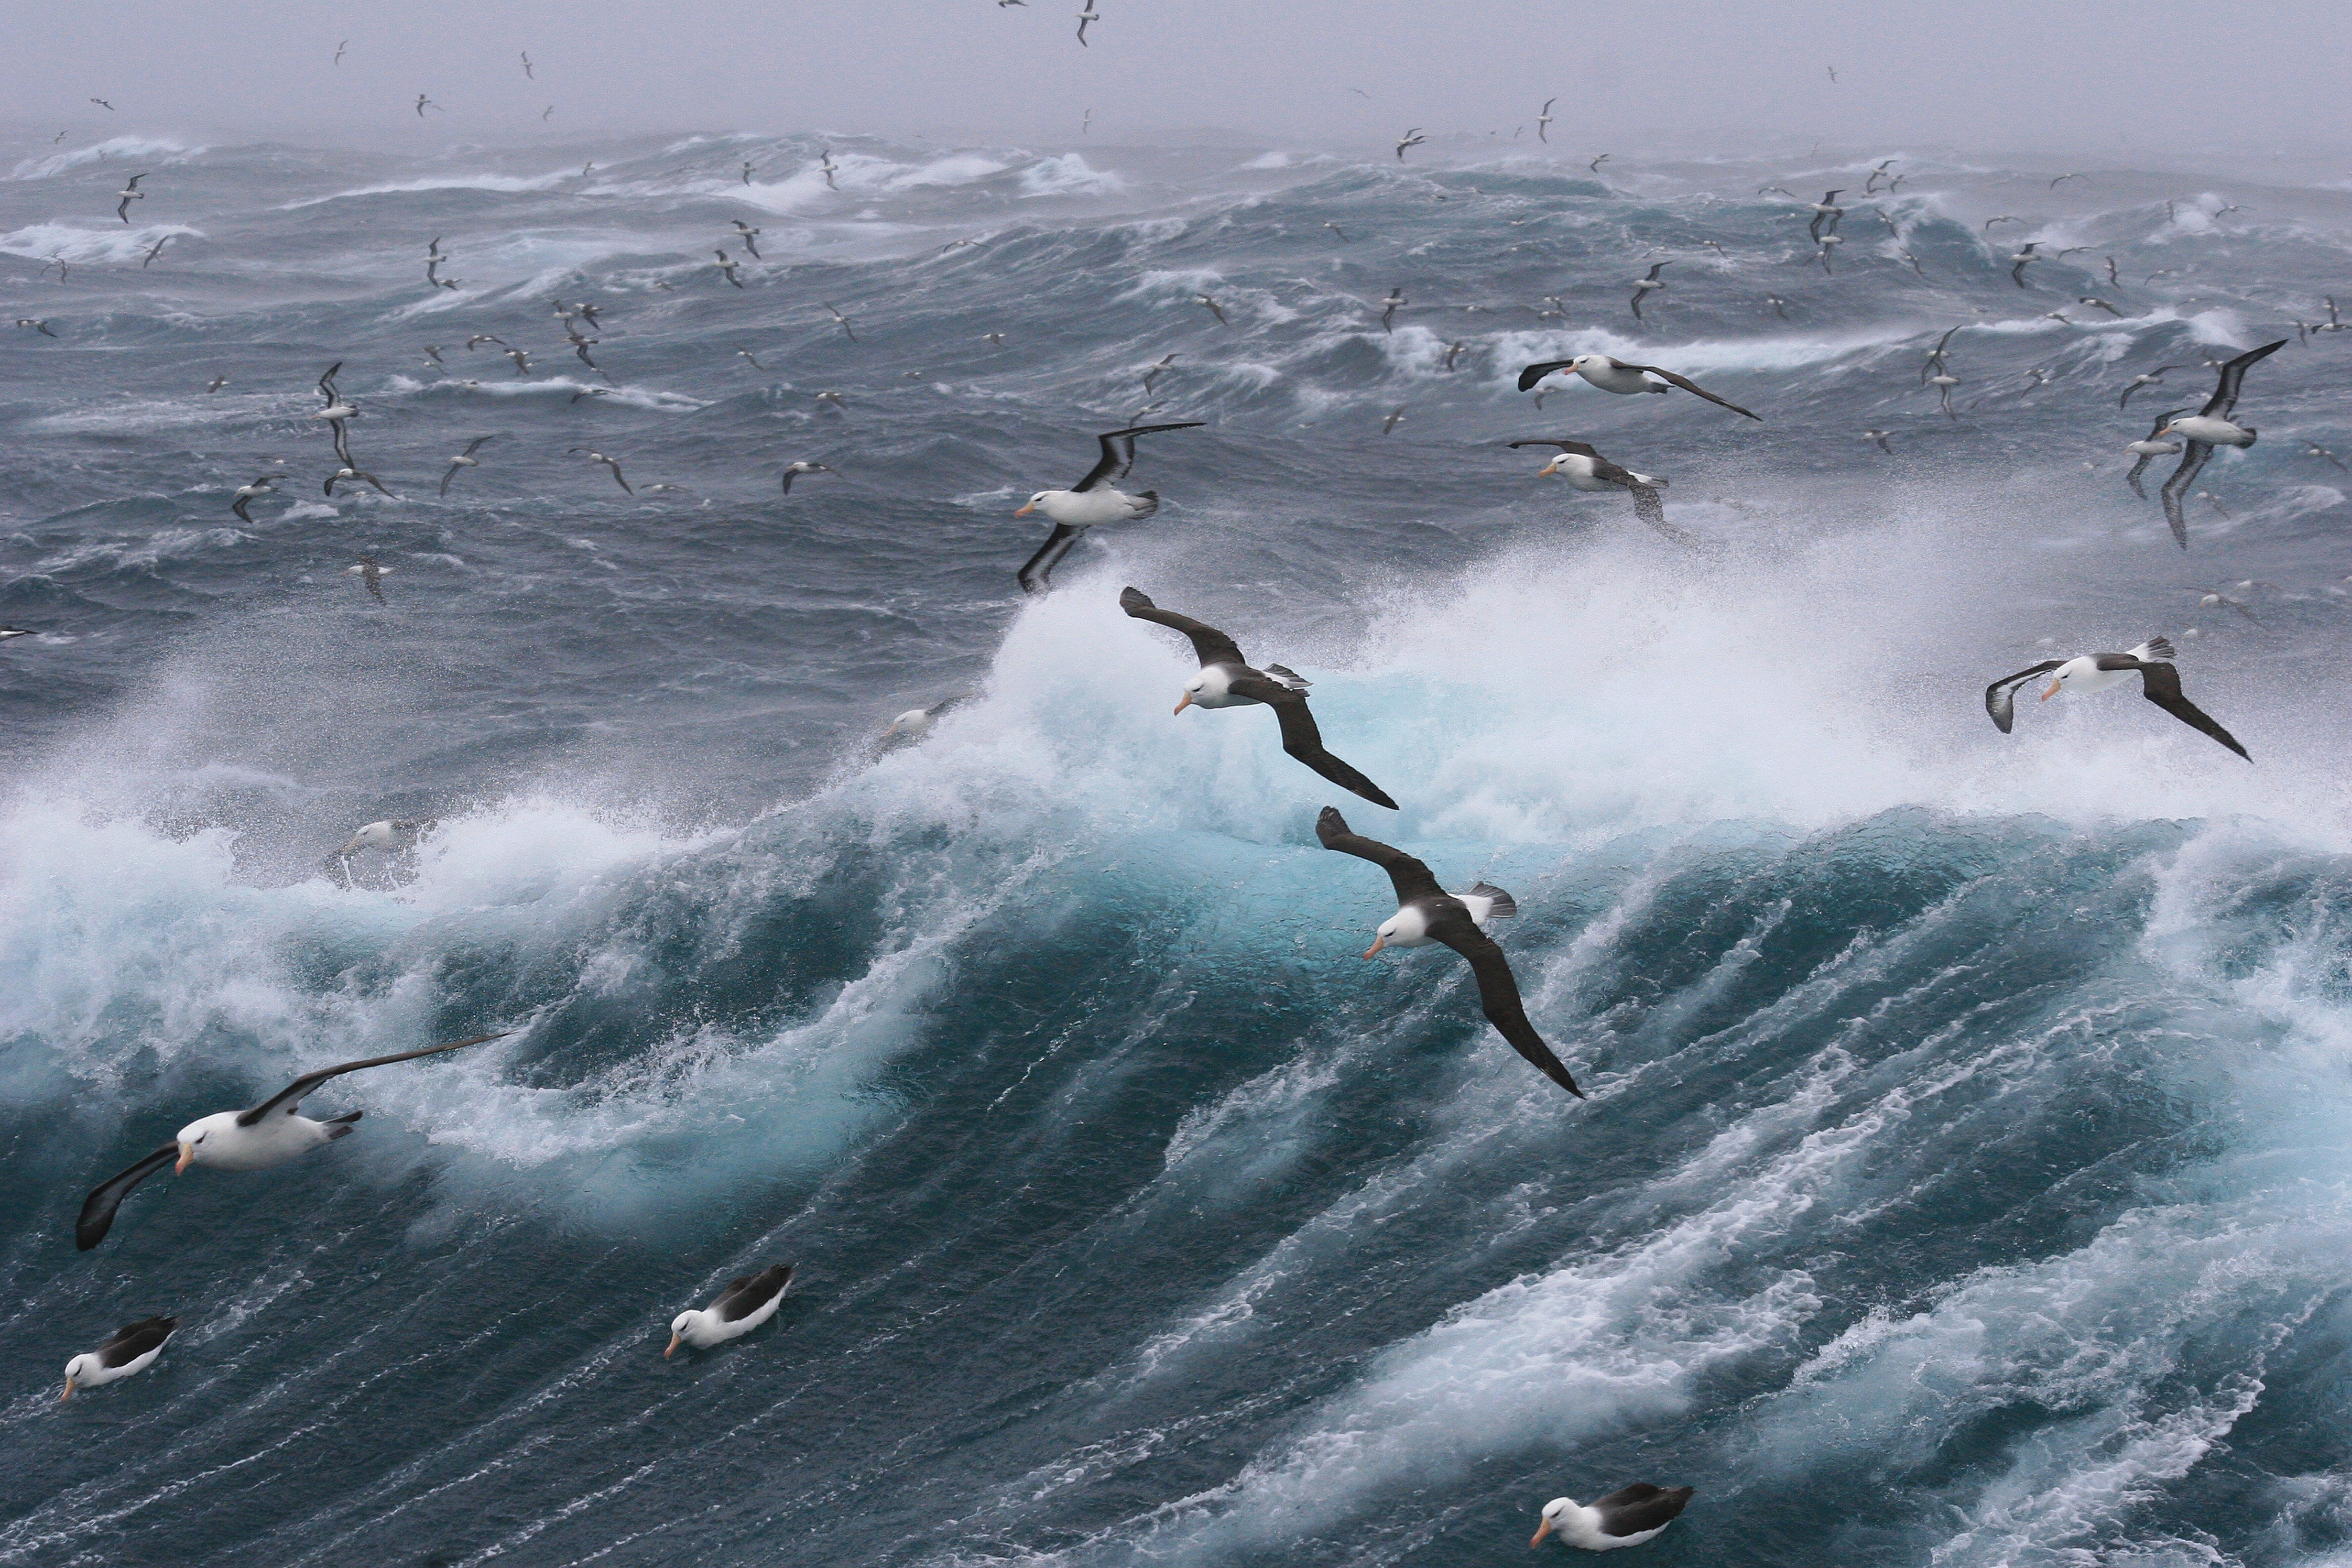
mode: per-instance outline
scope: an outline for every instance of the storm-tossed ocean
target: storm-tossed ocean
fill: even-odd
[[[0,1564],[1466,1565],[1520,1560],[1541,1503],[1646,1479],[1699,1489],[1646,1566],[2310,1563],[2352,1559],[2352,849],[2343,695],[2349,477],[2351,337],[2294,331],[2352,301],[2352,181],[2294,159],[2044,166],[1898,147],[1675,156],[1471,141],[1334,154],[1234,140],[1052,149],[722,136],[389,153],[138,138],[26,153],[0,184],[0,282],[17,326],[0,340],[0,619],[38,634],[0,644]],[[1521,908],[1498,931],[1539,1026],[1591,1094],[1573,1102],[1509,1051],[1444,949],[1357,957],[1394,902],[1377,868],[1315,847],[1322,805]],[[156,1177],[88,1255],[70,1226],[82,1193],[205,1111],[252,1103],[307,1068],[499,1028],[507,1040],[327,1085],[308,1110],[366,1110],[358,1135],[272,1172]],[[1307,675],[1327,742],[1403,804],[1357,802],[1285,757],[1264,711],[1170,713],[1192,662],[1180,638],[1118,611],[1129,583]],[[2212,386],[2207,362],[2284,335],[2238,408],[2262,439],[2204,471],[2186,554],[2124,482],[2122,446]],[[2033,662],[2160,635],[2252,766],[2125,690],[2021,705],[2012,736],[1986,721],[1984,683]],[[1080,543],[1037,601],[1013,576],[1046,531],[1015,508],[1087,468],[1097,430],[1189,418],[1139,450],[1159,517]],[[1683,548],[1502,442],[1566,436],[1658,475]],[[799,1267],[776,1321],[715,1352],[662,1358],[668,1319],[771,1261]],[[1765,416],[1553,383],[1538,410],[1517,367],[1584,350],[1665,365]],[[163,1312],[182,1327],[152,1370],[60,1403],[58,1368],[126,1321]],[[356,461],[398,495],[337,493],[314,382],[337,361]],[[414,859],[325,860],[359,823],[435,818]],[[1775,185],[1847,192],[1833,273]],[[893,713],[970,692],[919,745],[876,747]],[[598,376],[565,343],[554,301],[595,303]],[[1922,366],[1951,327],[1952,418]],[[1631,280],[1662,258],[1668,288],[1631,317]],[[389,569],[380,605],[344,570],[366,552]],[[289,473],[240,522],[229,492]]]

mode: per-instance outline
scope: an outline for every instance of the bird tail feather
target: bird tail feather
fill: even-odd
[[[1469,891],[1475,895],[1485,897],[1492,900],[1488,914],[1488,920],[1517,917],[1518,910],[1515,900],[1507,891],[1482,880],[1475,883]]]

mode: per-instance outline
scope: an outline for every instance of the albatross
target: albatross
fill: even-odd
[[[1531,1546],[1539,1546],[1548,1535],[1556,1534],[1567,1544],[1590,1551],[1607,1551],[1636,1546],[1655,1537],[1684,1510],[1696,1490],[1690,1487],[1663,1489],[1650,1483],[1634,1483],[1585,1506],[1565,1496],[1546,1503]]]
[[[1688,379],[1661,367],[1623,362],[1603,353],[1584,353],[1566,360],[1531,363],[1523,368],[1517,382],[1519,391],[1529,391],[1548,374],[1559,371],[1578,375],[1604,391],[1621,395],[1668,392],[1670,386],[1678,387],[1747,417],[1761,421],[1759,416],[1706,390]],[[1649,376],[1660,377],[1660,382],[1648,381]]]
[[[2232,416],[2246,369],[2284,345],[2283,338],[2238,355],[2218,366],[2217,388],[2195,416],[2173,420],[2153,435],[2180,437],[2187,445],[2180,463],[2160,490],[2167,520],[2181,550],[2189,548],[2182,500],[2218,445],[2249,448],[2258,441],[2255,427],[2236,423]]]
[[[1590,445],[1573,440],[1532,438],[1508,442],[1510,447],[1547,447],[1559,448],[1559,454],[1538,471],[1538,476],[1564,479],[1572,488],[1588,492],[1622,491],[1633,496],[1637,517],[1668,538],[1683,543],[1692,543],[1694,536],[1666,521],[1658,490],[1668,484],[1664,478],[1635,472],[1612,463]]]
[[[663,1355],[667,1359],[682,1342],[697,1349],[705,1349],[748,1333],[775,1315],[793,1272],[793,1265],[773,1265],[755,1276],[739,1277],[729,1283],[709,1309],[682,1311],[671,1321],[672,1338]]]
[[[117,193],[119,197],[118,215],[121,221],[128,223],[128,209],[131,201],[144,199],[145,194],[137,188],[140,181],[149,176],[144,173],[129,177],[124,189]]]
[[[1652,265],[1644,278],[1634,281],[1633,285],[1634,291],[1631,298],[1630,306],[1637,320],[1643,320],[1642,301],[1645,295],[1654,290],[1662,289],[1668,286],[1659,278],[1660,270],[1671,261],[1659,261]]]
[[[2170,643],[2159,636],[2122,653],[2105,652],[2084,655],[2063,660],[2045,660],[1992,683],[1985,689],[1985,707],[1996,726],[2003,734],[2012,731],[2014,692],[2021,684],[2047,673],[2053,679],[2042,696],[2043,701],[2064,691],[2095,692],[2123,684],[2134,671],[2141,675],[2144,698],[2251,763],[2245,748],[2225,729],[2184,697]]]
[[[2186,412],[2184,407],[2161,412],[2154,421],[2147,436],[2126,445],[2125,450],[2135,455],[2137,459],[2125,476],[2126,483],[2142,500],[2147,499],[2140,481],[2141,476],[2155,457],[2174,454],[2182,450],[2184,442],[2164,439],[2167,426],[2174,416]]]
[[[87,1196],[75,1226],[78,1249],[88,1251],[103,1241],[124,1198],[142,1181],[176,1159],[175,1174],[194,1163],[222,1170],[243,1171],[268,1169],[350,1133],[363,1113],[354,1110],[320,1122],[298,1114],[300,1102],[328,1079],[352,1072],[441,1053],[503,1037],[503,1031],[424,1048],[340,1064],[302,1075],[268,1100],[249,1110],[218,1111],[185,1125],[173,1140],[96,1187]]]
[[[1415,947],[1439,942],[1467,959],[1478,982],[1482,1007],[1489,1022],[1523,1058],[1574,1097],[1585,1098],[1568,1070],[1528,1020],[1509,962],[1483,929],[1494,919],[1514,917],[1517,907],[1507,892],[1481,881],[1461,895],[1446,893],[1423,862],[1394,847],[1352,832],[1338,809],[1326,806],[1318,816],[1317,836],[1323,847],[1372,862],[1389,872],[1400,908],[1377,928],[1375,942],[1363,955],[1368,960],[1388,947]]]
[[[63,1399],[69,1399],[78,1387],[95,1387],[128,1377],[148,1367],[159,1357],[163,1346],[178,1325],[176,1317],[158,1316],[124,1326],[94,1352],[77,1355],[66,1364]]]
[[[275,495],[274,481],[289,478],[286,473],[273,473],[257,477],[252,482],[233,491],[232,510],[241,521],[253,522],[249,509],[250,500],[265,495]]]
[[[326,421],[330,426],[337,456],[345,467],[352,467],[353,462],[348,445],[347,421],[360,414],[358,408],[343,398],[335,381],[342,363],[339,361],[331,365],[316,384],[326,405],[310,416],[310,419]]]
[[[1109,481],[1125,476],[1135,459],[1135,438],[1142,435],[1202,426],[1202,421],[1129,426],[1096,436],[1101,453],[1096,464],[1069,490],[1038,490],[1013,514],[1016,518],[1041,511],[1055,525],[1050,536],[1017,574],[1024,590],[1036,595],[1049,591],[1051,571],[1089,527],[1138,522],[1153,515],[1160,504],[1155,489],[1127,493],[1111,487]]]
[[[483,446],[499,438],[494,435],[476,437],[469,439],[463,451],[450,459],[449,466],[439,486],[439,494],[445,498],[454,479],[461,470],[480,467],[479,460],[472,455]]]
[[[1189,706],[1215,709],[1260,704],[1276,709],[1285,753],[1349,792],[1390,809],[1397,809],[1394,801],[1361,773],[1325,750],[1304,693],[1309,682],[1284,666],[1271,664],[1262,669],[1250,666],[1233,639],[1222,631],[1186,616],[1158,608],[1150,598],[1130,586],[1123,590],[1118,603],[1128,616],[1174,629],[1191,639],[1201,669],[1184,687],[1173,712],[1180,714]]]

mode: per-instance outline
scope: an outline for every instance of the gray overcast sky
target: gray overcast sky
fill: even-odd
[[[446,0],[298,5],[250,0],[0,0],[6,28],[5,112],[14,122],[91,133],[317,133],[423,151],[541,131],[572,135],[621,129],[996,134],[1066,141],[1088,106],[1099,137],[1210,126],[1323,142],[1392,137],[1406,125],[1478,132],[1528,122],[1546,96],[1564,94],[1553,134],[1570,149],[1639,148],[1639,134],[1743,128],[1848,143],[1939,142],[1967,146],[2137,149],[2343,145],[2352,90],[2352,5],[2344,0],[2239,0],[2215,27],[2189,24],[2200,8],[2137,0],[1803,0],[1752,5],[1639,0],[1102,0],[1087,49],[1074,39],[1078,0]],[[409,107],[421,91],[449,110],[421,122]],[[527,81],[517,58],[526,49],[539,70]]]

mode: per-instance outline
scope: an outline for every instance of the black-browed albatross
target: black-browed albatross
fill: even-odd
[[[123,1326],[96,1351],[74,1356],[66,1365],[63,1400],[70,1398],[78,1387],[97,1387],[131,1375],[152,1365],[178,1325],[176,1317],[159,1316]]]
[[[1654,1538],[1682,1512],[1696,1491],[1692,1487],[1664,1489],[1649,1483],[1634,1483],[1585,1506],[1565,1497],[1553,1500],[1541,1510],[1539,1528],[1529,1544],[1539,1547],[1548,1535],[1557,1533],[1564,1543],[1589,1551],[1606,1551],[1635,1546]]]
[[[2084,655],[2063,660],[2045,660],[1992,683],[1985,690],[1985,706],[1993,722],[2004,734],[2012,731],[2014,691],[2022,683],[2047,673],[2053,676],[2052,685],[2041,694],[2043,701],[2063,690],[2093,693],[2124,683],[2135,670],[2141,675],[2144,698],[2251,763],[2245,748],[2225,729],[2184,697],[2170,643],[2160,636],[2122,653],[2106,652]]]
[[[87,1196],[75,1226],[78,1249],[89,1250],[104,1240],[121,1202],[138,1184],[176,1159],[175,1174],[192,1163],[239,1171],[268,1169],[350,1133],[363,1113],[355,1110],[320,1122],[298,1114],[301,1100],[328,1079],[355,1071],[442,1053],[502,1037],[502,1031],[425,1048],[340,1064],[304,1074],[259,1105],[241,1111],[219,1111],[184,1126],[175,1139],[93,1189]]]
[[[1602,390],[1620,395],[1667,392],[1671,384],[1760,423],[1761,416],[1707,391],[1677,374],[1652,365],[1632,363],[1601,353],[1585,353],[1559,361],[1531,363],[1523,368],[1517,382],[1519,391],[1530,391],[1546,376],[1559,370],[1577,375]],[[1664,384],[1646,379],[1656,375]]]
[[[1185,685],[1174,712],[1180,714],[1191,705],[1211,710],[1259,703],[1275,708],[1285,752],[1334,784],[1377,805],[1397,810],[1394,801],[1360,772],[1326,751],[1303,691],[1310,683],[1282,665],[1252,668],[1229,635],[1184,615],[1158,608],[1152,600],[1131,586],[1122,591],[1118,603],[1127,615],[1179,631],[1189,637],[1201,666],[1199,673]]]
[[[1155,489],[1130,493],[1112,488],[1109,481],[1125,476],[1135,459],[1135,439],[1142,435],[1197,427],[1206,422],[1198,421],[1130,426],[1097,435],[1101,455],[1094,466],[1070,489],[1036,491],[1013,515],[1020,517],[1041,511],[1055,525],[1051,535],[1017,574],[1022,588],[1035,595],[1049,591],[1051,571],[1090,527],[1140,521],[1155,514],[1160,502]]]
[[[2180,549],[2188,549],[2188,533],[2181,503],[2217,445],[2249,448],[2258,441],[2255,427],[2238,424],[2231,418],[2246,369],[2284,345],[2283,338],[2233,357],[2218,367],[2217,388],[2195,416],[2173,420],[2151,437],[2178,436],[2187,444],[2180,463],[2160,489],[2167,520]]]
[[[1622,491],[1633,496],[1637,517],[1676,542],[1692,543],[1694,536],[1666,521],[1658,490],[1667,485],[1667,479],[1626,469],[1608,460],[1589,444],[1565,439],[1525,439],[1509,442],[1510,447],[1558,447],[1559,455],[1538,471],[1539,477],[1563,478],[1572,488],[1588,492]]]
[[[755,1276],[739,1277],[729,1283],[709,1309],[686,1310],[671,1321],[672,1337],[664,1355],[667,1359],[682,1342],[697,1349],[704,1349],[746,1334],[775,1315],[794,1271],[793,1265],[774,1264]]]
[[[2182,450],[2184,442],[2164,439],[2165,429],[2174,416],[2186,412],[2184,407],[2161,412],[2155,419],[2147,436],[2126,445],[2124,450],[2135,455],[2137,459],[2125,476],[2126,483],[2142,500],[2147,499],[2140,481],[2141,476],[2155,457],[2177,453]]]
[[[1423,862],[1391,846],[1354,833],[1336,808],[1325,807],[1318,817],[1317,835],[1322,847],[1371,861],[1389,872],[1400,906],[1396,913],[1378,927],[1374,944],[1363,956],[1369,959],[1389,946],[1413,947],[1439,942],[1467,959],[1478,983],[1483,1011],[1491,1024],[1523,1058],[1571,1095],[1585,1098],[1569,1071],[1543,1040],[1526,1016],[1514,974],[1503,952],[1484,931],[1488,921],[1515,915],[1517,908],[1507,892],[1480,882],[1460,896],[1445,892]]]

